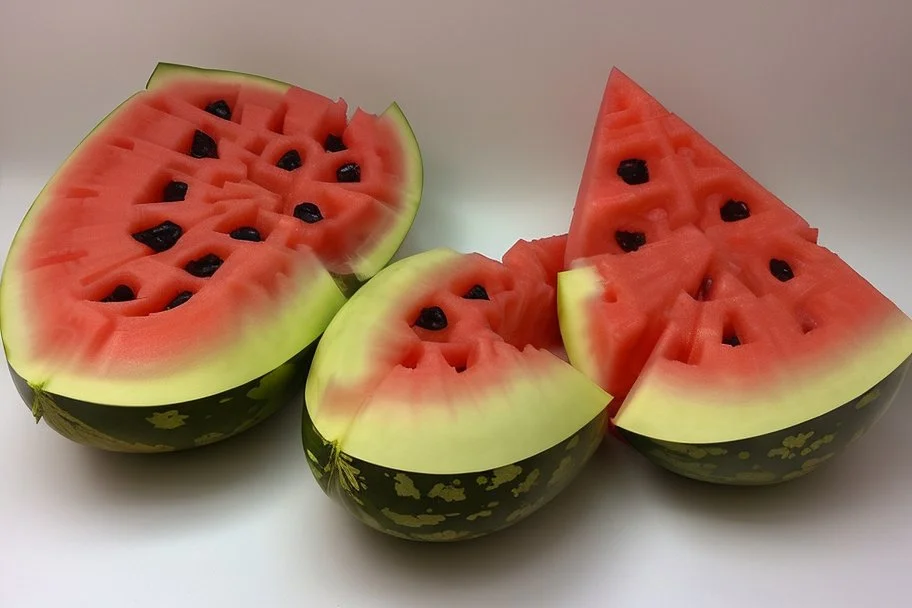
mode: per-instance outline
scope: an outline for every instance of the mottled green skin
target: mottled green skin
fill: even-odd
[[[316,346],[316,341],[294,357],[271,372],[245,384],[217,394],[187,402],[148,407],[131,407],[104,405],[72,399],[46,392],[32,386],[10,367],[10,372],[17,390],[38,421],[42,420],[61,435],[81,444],[112,451],[145,453],[168,452],[198,447],[228,438],[259,424],[286,404],[302,389]]]
[[[311,471],[326,494],[338,501],[359,520],[372,528],[399,538],[418,541],[452,541],[476,538],[508,527],[524,519],[541,508],[563,490],[585,465],[603,439],[608,411],[603,412],[571,437],[537,455],[497,469],[442,475],[398,471],[357,459],[338,451],[334,443],[326,441],[315,428],[305,406],[303,426],[303,441]]]
[[[861,396],[822,416],[777,432],[732,442],[695,445],[664,442],[619,429],[623,437],[636,449],[656,464],[682,476],[710,483],[734,485],[769,485],[796,479],[813,471],[862,437],[865,433],[888,409],[895,397],[912,362],[910,357],[888,376]]]

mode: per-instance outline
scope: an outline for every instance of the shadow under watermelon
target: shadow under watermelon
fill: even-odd
[[[556,498],[529,517],[503,530],[475,539],[441,543],[404,540],[378,532],[359,522],[324,495],[319,496],[320,537],[335,539],[330,548],[324,547],[316,560],[306,547],[314,545],[313,521],[304,521],[288,539],[289,546],[284,552],[293,562],[284,565],[292,571],[305,569],[328,585],[340,577],[339,568],[358,573],[358,588],[341,587],[333,599],[343,605],[358,605],[366,600],[365,590],[388,588],[390,578],[408,580],[407,588],[396,589],[396,598],[386,596],[383,600],[404,605],[466,605],[477,600],[482,606],[489,598],[486,593],[510,587],[529,587],[530,581],[545,580],[556,570],[573,579],[587,575],[576,571],[580,555],[613,552],[613,539],[626,534],[622,514],[629,513],[638,499],[635,481],[637,468],[624,465],[631,456],[620,443],[606,441],[576,478]]]
[[[238,510],[256,513],[258,496],[265,507],[282,486],[299,482],[298,477],[306,473],[300,443],[300,423],[302,398],[299,394],[270,417],[236,436],[199,448],[171,453],[149,454],[132,454],[108,452],[79,446],[77,454],[85,481],[93,485],[91,492],[99,502],[104,502],[105,513],[116,511],[117,517],[106,524],[148,535],[157,525],[171,529],[182,520],[188,526],[199,526],[200,521],[212,522],[221,518],[232,518]],[[143,520],[143,526],[136,526],[136,520]]]
[[[693,518],[747,524],[796,527],[812,525],[823,528],[857,518],[863,512],[868,520],[880,510],[887,517],[894,504],[905,504],[909,488],[905,480],[912,479],[912,396],[912,382],[905,382],[893,403],[880,420],[871,425],[867,432],[838,455],[803,477],[775,485],[746,487],[717,485],[692,480],[650,465],[649,474],[654,493],[658,493],[662,501],[668,501],[668,509],[679,509]]]

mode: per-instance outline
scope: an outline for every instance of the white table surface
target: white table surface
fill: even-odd
[[[238,6],[225,1],[4,0],[0,5],[0,239],[4,255],[27,206],[62,159],[101,116],[143,84],[156,61],[165,60],[264,73],[379,111],[396,98],[410,118],[423,148],[427,181],[423,208],[403,252],[410,253],[441,244],[497,256],[516,239],[565,231],[601,93],[611,64],[618,64],[821,229],[821,239],[912,315],[912,78],[912,3],[897,1],[800,0],[742,4],[720,0],[544,3],[469,0],[455,3],[279,0]],[[2,608],[87,607],[525,606],[830,607],[900,608],[912,605],[912,382],[905,386],[888,416],[847,454],[803,480],[759,491],[709,487],[665,474],[614,441],[607,442],[575,484],[548,508],[507,532],[459,545],[418,545],[380,536],[354,521],[320,492],[303,461],[299,402],[236,440],[181,454],[141,457],[103,453],[72,444],[33,420],[5,374],[0,377],[0,596]]]

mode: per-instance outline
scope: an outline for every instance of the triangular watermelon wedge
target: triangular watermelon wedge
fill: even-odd
[[[818,231],[619,69],[610,74],[593,135],[569,231],[565,264],[568,269],[559,276],[560,325],[570,361],[615,397],[612,403],[614,428],[649,457],[669,469],[694,478],[723,483],[768,483],[801,476],[861,435],[888,406],[908,368],[912,349],[912,320],[832,251],[817,243]]]

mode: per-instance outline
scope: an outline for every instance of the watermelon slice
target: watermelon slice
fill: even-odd
[[[321,487],[371,528],[412,540],[455,540],[477,537],[514,524],[542,507],[565,487],[593,453],[604,434],[609,396],[564,360],[556,309],[556,275],[563,262],[565,235],[529,242],[520,240],[498,263],[479,254],[461,254],[449,249],[434,249],[397,262],[380,272],[347,303],[329,325],[316,353],[305,389],[304,445],[310,466]]]
[[[194,447],[229,437],[265,419],[301,387],[317,338],[353,290],[389,262],[410,228],[422,196],[422,164],[414,134],[395,103],[379,116],[358,109],[349,117],[347,105],[295,86],[247,74],[159,64],[145,88],[108,115],[73,152],[35,200],[17,232],[4,267],[0,292],[0,329],[9,367],[19,392],[36,415],[69,439],[109,450],[156,452]]]
[[[834,253],[817,243],[817,230],[623,73],[615,69],[608,79],[571,222],[565,261],[568,270],[559,276],[560,323],[570,361],[616,398],[611,406],[612,422],[621,434],[660,465],[693,478],[722,483],[767,483],[800,477],[859,437],[890,404],[909,366],[912,349],[912,320]]]

